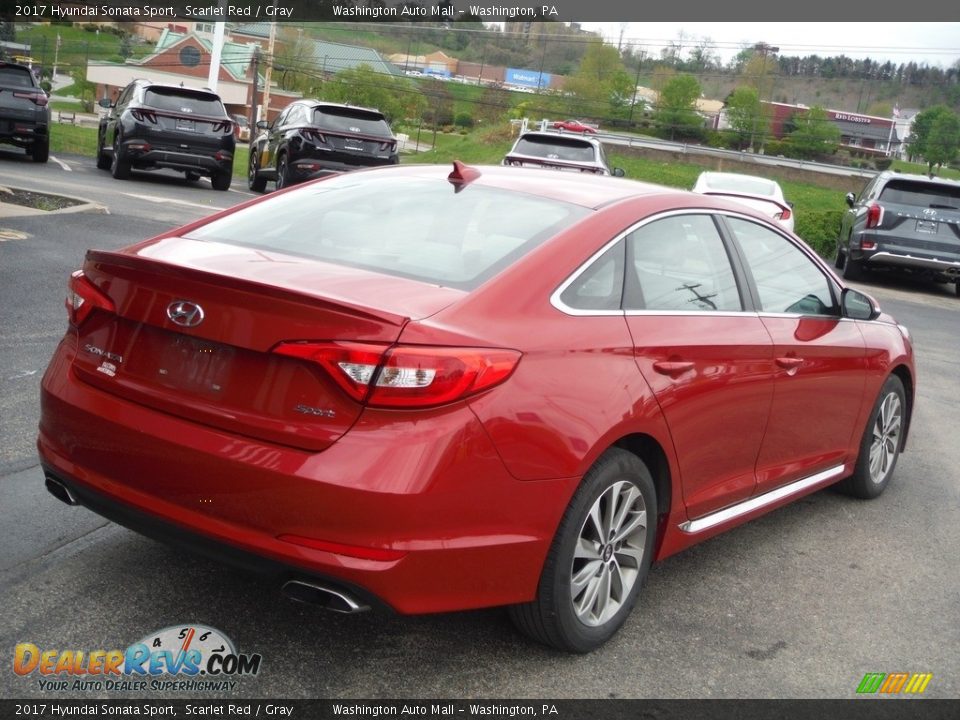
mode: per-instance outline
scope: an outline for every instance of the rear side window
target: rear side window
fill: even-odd
[[[470,290],[503,269],[552,236],[590,213],[586,208],[549,199],[472,184],[458,192],[444,179],[413,178],[409,176],[375,177],[360,173],[347,174],[294,190],[272,200],[246,208],[193,231],[188,237],[260,248],[410,278],[444,286]]]
[[[732,266],[722,240],[712,218],[708,215],[680,215],[654,221],[639,228],[627,236],[628,244],[627,275],[624,308],[630,310],[671,311],[742,311],[742,303]]]
[[[590,143],[582,142],[566,142],[537,136],[520,138],[514,149],[514,153],[537,157],[578,162],[595,162],[595,149]]]
[[[196,93],[185,93],[174,88],[155,88],[146,89],[144,96],[145,104],[156,109],[178,113],[185,113],[209,116],[225,116],[225,111],[221,101],[218,97],[207,94]]]
[[[960,209],[960,186],[951,186],[907,180],[892,180],[881,191],[879,200],[895,204],[920,206],[924,207],[945,206],[955,209]]]
[[[26,68],[6,66],[7,67],[0,67],[0,85],[8,87],[35,87],[30,71]]]
[[[387,137],[392,137],[392,133],[388,124],[383,116],[377,113],[351,108],[327,107],[317,107],[314,111],[314,122],[319,128],[333,132],[354,133]]]

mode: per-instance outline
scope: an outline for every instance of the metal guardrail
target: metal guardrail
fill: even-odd
[[[641,138],[634,136],[609,133],[596,133],[589,136],[605,143],[615,145],[625,145],[629,147],[643,147],[687,154],[693,154],[724,158],[758,165],[790,167],[831,174],[869,178],[877,174],[877,171],[783,157],[709,147],[707,146],[667,141],[654,138]]]

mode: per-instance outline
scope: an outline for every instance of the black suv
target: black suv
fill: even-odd
[[[272,123],[261,121],[256,126],[262,131],[251,147],[248,177],[249,189],[263,193],[268,180],[275,180],[277,189],[315,177],[365,167],[394,164],[399,162],[397,142],[383,114],[374,109],[310,100],[299,100],[288,105]]]
[[[24,65],[0,61],[0,143],[8,143],[24,149],[35,162],[46,163],[49,156],[49,142],[50,110],[46,93],[40,87],[30,68]]]
[[[857,280],[865,269],[884,267],[895,268],[926,275],[937,281],[956,283],[956,291],[960,296],[960,183],[950,180],[886,171],[869,181],[858,197],[851,193],[847,194],[846,201],[850,208],[843,216],[837,249],[836,266],[846,279]]]
[[[201,175],[210,176],[214,190],[229,190],[232,177],[235,147],[234,124],[227,114],[219,96],[210,91],[155,83],[145,80],[134,80],[121,92],[115,104],[106,99],[100,101],[101,106],[110,108],[108,115],[100,120],[98,136],[97,168],[110,169],[114,178],[123,179],[129,177],[131,169],[151,170],[165,168],[184,172],[188,180],[196,180]]]

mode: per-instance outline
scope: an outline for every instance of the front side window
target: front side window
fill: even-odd
[[[628,235],[628,272],[624,305],[627,310],[674,311],[741,311],[743,307],[733,270],[722,240],[711,216],[699,214],[668,217],[648,223]]]
[[[759,294],[761,311],[771,313],[784,313],[808,315],[835,316],[840,314],[827,277],[804,252],[785,237],[766,227],[757,223],[737,218],[726,218],[743,252],[749,271],[752,275]]]

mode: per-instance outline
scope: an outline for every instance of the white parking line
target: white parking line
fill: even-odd
[[[72,172],[72,169],[66,162],[62,161],[55,157],[51,155],[49,159],[55,162],[64,170],[68,172]]]
[[[152,202],[164,204],[173,204],[199,208],[209,211],[216,211],[225,210],[228,208],[203,204],[157,196],[129,193],[122,193],[123,195]]]

